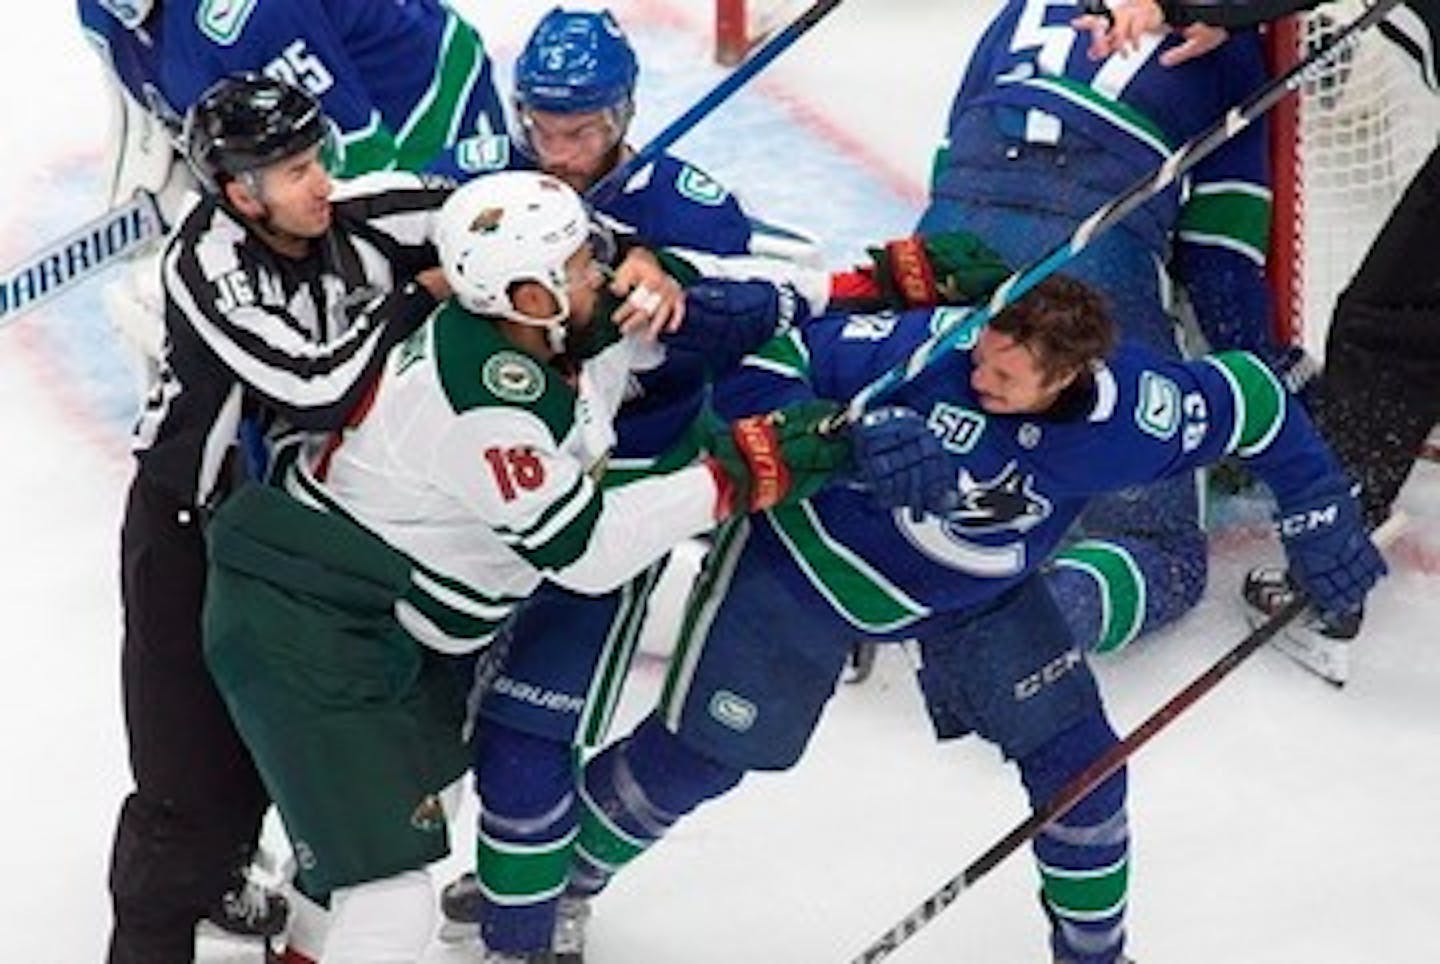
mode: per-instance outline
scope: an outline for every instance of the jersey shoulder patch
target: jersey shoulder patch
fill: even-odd
[[[1173,380],[1150,370],[1141,373],[1134,415],[1136,425],[1145,433],[1163,441],[1174,437],[1181,423],[1181,394],[1179,388]]]
[[[202,34],[220,46],[232,46],[238,39],[257,4],[257,0],[204,0],[196,11],[196,25]]]
[[[688,164],[683,164],[680,169],[675,182],[676,191],[684,198],[701,205],[711,207],[717,207],[724,203],[729,194],[725,187],[700,170]]]
[[[575,419],[576,393],[553,369],[512,345],[489,320],[472,315],[452,302],[442,308],[431,321],[434,326],[435,365],[446,397],[457,414],[479,408],[498,407],[525,409],[543,420],[557,440],[566,435]]]

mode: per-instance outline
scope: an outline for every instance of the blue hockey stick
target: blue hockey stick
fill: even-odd
[[[710,113],[839,5],[843,0],[818,0],[785,28],[771,37],[687,111],[672,122],[631,158],[616,167],[586,192],[587,201],[593,206],[599,206],[609,200],[631,174],[650,162],[693,128],[696,124]]]
[[[1095,237],[1124,220],[1131,212],[1168,188],[1180,176],[1248,126],[1344,50],[1354,45],[1362,32],[1380,22],[1400,0],[1376,0],[1361,16],[1330,36],[1284,74],[1269,81],[1209,128],[1183,145],[1153,173],[1142,177],[1082,222],[1067,241],[1037,261],[1017,271],[997,288],[987,303],[948,320],[917,347],[906,360],[873,380],[854,395],[843,412],[827,430],[836,431],[858,419],[866,410],[928,367],[933,361],[971,339],[986,322],[1011,305],[1085,249]]]

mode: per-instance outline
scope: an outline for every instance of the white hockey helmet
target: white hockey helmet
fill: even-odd
[[[553,176],[531,171],[505,171],[482,176],[457,189],[439,210],[435,240],[441,267],[458,302],[469,311],[538,326],[559,328],[569,316],[566,261],[591,238],[591,221],[582,200],[568,185]],[[549,290],[557,302],[557,313],[546,319],[520,313],[511,301],[510,292],[515,284],[530,280]]]

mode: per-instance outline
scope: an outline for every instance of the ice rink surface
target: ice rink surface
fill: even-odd
[[[1403,497],[1413,524],[1394,556],[1395,573],[1375,595],[1349,688],[1335,692],[1273,652],[1261,652],[1145,750],[1132,764],[1132,953],[1144,964],[1402,964],[1440,960],[1437,802],[1440,798],[1440,540],[1440,477],[1428,466]],[[108,924],[105,873],[111,823],[128,781],[118,702],[117,527],[129,467],[125,436],[135,399],[125,360],[105,324],[94,284],[0,331],[0,545],[7,672],[0,676],[0,825],[2,960],[37,964],[100,961]],[[700,812],[627,872],[597,904],[588,959],[594,964],[843,963],[1025,816],[1017,779],[990,748],[974,740],[940,746],[931,739],[904,653],[886,649],[871,682],[839,693],[801,766],[786,775],[751,776],[739,791]],[[990,7],[956,0],[849,0],[676,148],[739,191],[755,211],[820,232],[836,266],[858,257],[865,244],[908,229],[921,208],[927,162],[964,60]],[[107,121],[97,66],[67,4],[35,4],[0,39],[0,81],[8,136],[0,192],[0,264],[8,264],[101,209],[100,147]],[[1235,591],[1244,569],[1280,551],[1251,528],[1227,525],[1216,538],[1209,595],[1180,626],[1099,665],[1116,728],[1127,731],[1246,634]],[[1047,961],[1033,869],[1019,854],[952,906],[893,958],[915,964],[1020,964]],[[644,64],[635,139],[642,142],[719,80],[704,33],[710,4],[699,0],[615,2]],[[502,69],[548,2],[468,3]],[[653,700],[659,675],[653,663],[637,674],[619,727],[624,728]],[[436,874],[445,881],[470,858],[469,813],[457,825],[455,855]],[[244,961],[231,947],[206,942],[202,961]],[[428,962],[472,960],[474,952],[436,947]]]

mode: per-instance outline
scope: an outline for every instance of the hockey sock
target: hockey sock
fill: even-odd
[[[331,903],[331,925],[320,964],[411,964],[421,958],[435,928],[435,897],[429,873],[422,870],[412,870],[397,875],[334,891]]]
[[[1125,808],[1126,778],[1123,768],[1104,782],[1059,820],[1053,822],[1036,838],[1033,848],[1042,880],[1041,899],[1052,924],[1052,948],[1057,958],[1080,964],[1110,964],[1117,960],[1124,944],[1124,914],[1128,884],[1128,826]],[[1052,798],[1069,780],[1116,742],[1115,734],[1103,716],[1097,713],[1051,739],[1044,745],[1017,762],[1033,808],[1038,808]]]
[[[705,801],[719,796],[739,783],[744,771],[711,760],[693,751],[665,728],[656,716],[650,716],[628,737],[604,751],[585,765],[581,787],[581,827],[570,875],[570,891],[587,896],[598,892],[617,871],[654,843],[680,818]]]
[[[565,886],[578,825],[578,810],[574,791],[576,774],[570,745],[534,736],[487,721],[477,733],[475,779],[481,802],[477,848],[477,879],[479,884],[481,936],[487,948],[519,955],[550,949],[558,898]]]

